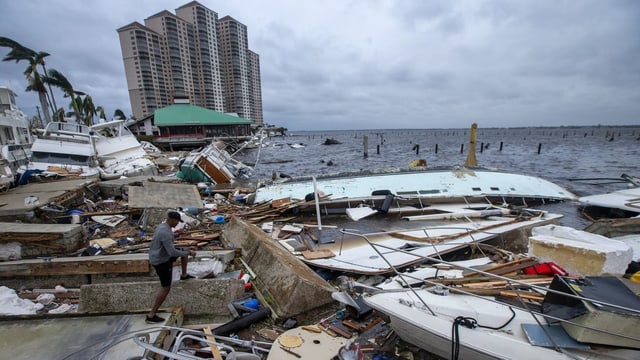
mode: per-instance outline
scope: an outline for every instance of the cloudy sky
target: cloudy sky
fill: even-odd
[[[295,130],[403,128],[465,128],[475,121],[481,127],[604,125],[640,124],[640,0],[538,0],[534,1],[364,0],[297,1],[293,0],[200,0],[202,4],[224,16],[229,15],[248,26],[250,49],[260,54],[264,116],[265,122]],[[91,94],[96,104],[104,106],[110,116],[117,107],[131,114],[117,29],[133,21],[143,22],[145,18],[165,9],[171,11],[189,1],[149,0],[1,0],[0,34],[35,50],[51,53],[46,66],[59,70],[67,76],[76,89]],[[0,85],[9,86],[17,92],[19,105],[27,114],[36,114],[37,96],[23,91],[27,84],[21,73],[27,65],[0,61]],[[8,48],[0,48],[2,58],[8,52]]]

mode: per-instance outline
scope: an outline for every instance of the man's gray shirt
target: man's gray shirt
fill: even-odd
[[[166,223],[161,223],[156,229],[153,235],[149,251],[149,261],[151,265],[159,265],[170,260],[173,257],[177,258],[179,257],[188,256],[190,252],[187,250],[180,250],[176,249],[173,242],[174,240],[174,236],[171,227]]]

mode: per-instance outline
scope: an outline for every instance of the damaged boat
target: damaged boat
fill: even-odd
[[[363,200],[373,201],[376,207],[383,207],[384,202],[393,200],[393,206],[404,204],[423,204],[427,202],[468,202],[489,200],[499,204],[516,201],[522,204],[558,201],[573,200],[577,197],[569,191],[553,183],[538,177],[512,173],[504,171],[481,168],[453,167],[455,168],[408,169],[350,174],[343,174],[313,178],[305,177],[289,179],[282,182],[271,182],[258,186],[255,193],[247,201],[256,203],[284,198],[313,200],[314,191],[321,195],[321,205],[328,208],[356,203]]]
[[[449,204],[435,205],[429,209],[433,215],[404,216],[396,220],[377,217],[370,218],[368,223],[362,222],[340,225],[351,229],[347,229],[333,225],[320,224],[316,225],[302,224],[285,226],[272,232],[272,237],[302,261],[313,267],[343,272],[371,275],[391,273],[395,269],[411,266],[422,262],[423,258],[451,252],[471,244],[480,243],[495,239],[506,241],[522,241],[523,234],[529,233],[532,227],[558,222],[562,215],[531,209],[499,209],[486,204]],[[384,258],[377,253],[370,243],[384,248]],[[368,229],[378,229],[385,225],[386,231]],[[411,209],[403,208],[407,213],[411,214]]]
[[[26,183],[31,175],[40,178],[54,178],[70,176],[85,178],[95,178],[99,177],[105,180],[114,179],[123,176],[148,175],[158,175],[157,167],[151,160],[145,157],[146,153],[135,137],[124,125],[124,120],[117,120],[89,126],[74,123],[50,122],[46,127],[37,137],[33,144],[31,157],[28,165],[22,168],[21,184]]]
[[[578,198],[578,202],[582,205],[581,212],[593,218],[600,218],[604,217],[613,218],[621,218],[634,217],[640,215],[640,178],[626,174],[622,174],[620,179],[629,184],[628,188],[607,193],[594,195],[585,196]]]
[[[81,124],[60,122],[50,122],[37,135],[32,147],[32,152],[29,163],[21,168],[20,185],[28,182],[30,177],[34,176],[40,178],[54,178],[72,176],[83,178],[99,178],[97,154],[95,150],[93,133],[89,127]]]
[[[553,263],[538,263],[534,265],[517,261],[491,267],[445,261],[439,255],[422,259],[430,263],[434,272],[397,272],[395,280],[373,287],[351,282],[351,286],[364,292],[363,302],[387,316],[391,326],[402,339],[439,356],[455,359],[629,359],[640,357],[640,339],[636,326],[640,320],[640,300],[630,287],[616,276],[601,274],[612,269],[604,265],[595,276],[578,276]],[[537,236],[538,241],[548,241],[548,232],[559,230],[564,234],[569,230],[545,227]],[[568,267],[583,264],[592,254],[588,254],[579,259],[564,258]],[[598,246],[604,253],[619,242],[603,239]],[[383,256],[386,248],[370,243]],[[455,275],[445,273],[449,268],[460,272]],[[558,246],[551,241],[548,246]],[[617,251],[610,256],[617,257]]]
[[[97,137],[95,144],[95,149],[98,156],[99,164],[100,177],[104,180],[116,179],[121,177],[144,176],[153,176],[158,175],[158,171],[157,167],[152,160],[147,157],[148,154],[141,144],[125,125],[125,120],[115,120],[110,122],[100,123],[90,127]]]
[[[6,87],[0,87],[0,130],[0,147],[0,189],[6,189],[13,184],[18,172],[19,167],[27,164],[31,151],[33,140],[30,130],[30,125],[26,116],[18,107],[15,100],[16,94],[10,89]]]
[[[234,182],[238,179],[247,179],[251,174],[251,168],[245,165],[231,156],[224,148],[225,144],[221,142],[213,142],[201,150],[191,152],[180,164],[180,170],[177,176],[186,181],[194,183],[202,182],[216,184],[229,184]]]

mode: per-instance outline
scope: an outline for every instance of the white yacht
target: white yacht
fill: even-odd
[[[95,145],[94,131],[87,126],[75,123],[59,122],[51,122],[37,136],[33,144],[31,158],[29,164],[24,168],[20,183],[25,183],[28,178],[34,176],[50,178],[73,176],[88,178],[95,178],[99,176],[98,161]]]
[[[0,189],[13,184],[18,168],[28,163],[33,141],[27,116],[18,108],[15,100],[16,94],[9,87],[0,86],[0,133],[1,155],[0,161],[1,165],[0,173],[1,177],[0,184]]]
[[[34,176],[49,178],[72,176],[88,178],[100,177],[104,179],[112,179],[124,176],[147,175],[157,175],[157,167],[150,159],[146,158],[147,154],[133,134],[128,131],[124,125],[124,120],[117,120],[89,126],[75,123],[59,122],[50,122],[33,143],[31,160],[24,170],[24,174],[29,177]]]
[[[141,144],[125,125],[125,120],[114,120],[109,122],[99,123],[90,127],[93,132],[96,139],[95,144],[95,149],[98,157],[100,176],[103,180],[115,179],[124,176],[157,175],[158,171],[157,167],[153,161],[147,157],[147,152]]]

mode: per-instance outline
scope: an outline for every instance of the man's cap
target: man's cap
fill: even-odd
[[[181,216],[178,212],[172,211],[171,211],[167,213],[167,218],[169,218],[177,220],[180,222],[183,222],[182,218],[181,220]]]

